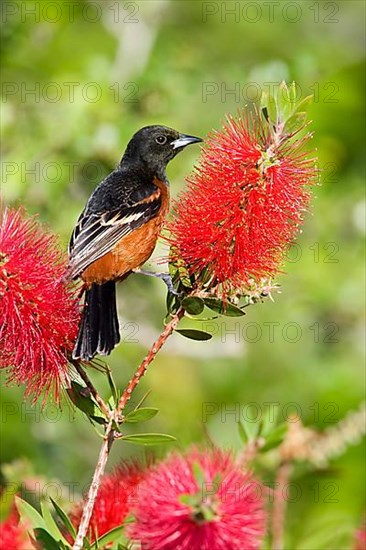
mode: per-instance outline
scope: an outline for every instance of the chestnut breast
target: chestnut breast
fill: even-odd
[[[169,190],[166,184],[154,177],[154,183],[158,189],[155,193],[140,203],[147,203],[160,197],[162,202],[158,215],[147,222],[124,237],[115,245],[113,249],[87,267],[81,276],[87,284],[96,283],[102,284],[104,282],[121,278],[132,270],[138,268],[147,261],[153,252],[165,218],[169,207]]]

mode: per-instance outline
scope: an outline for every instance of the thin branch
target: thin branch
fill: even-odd
[[[123,422],[123,417],[121,420],[121,414],[141,378],[146,372],[148,367],[177,326],[181,318],[184,316],[185,310],[181,307],[167,324],[164,329],[147,354],[137,369],[135,374],[124,390],[117,407],[116,411],[108,411],[109,422],[106,428],[103,444],[100,450],[98,461],[85,504],[76,539],[73,546],[73,550],[82,550],[85,537],[86,537],[98,492],[111,447],[114,441],[118,436],[113,427],[114,420],[112,414],[119,422]],[[104,403],[85,373],[79,364],[73,364],[97,401],[97,396]]]
[[[180,319],[184,316],[185,310],[181,307],[166,325],[164,329],[147,354],[137,369],[133,378],[129,382],[124,391],[121,397],[116,410],[116,420],[120,419],[121,413],[130,399],[133,392],[136,388],[140,380],[145,374],[150,364],[155,358],[157,354],[178,325]]]
[[[111,415],[111,411],[110,410],[103,399],[99,394],[86,373],[81,365],[78,361],[71,360],[71,362],[86,385],[92,395],[99,406],[101,410],[107,419],[109,419]]]
[[[111,418],[107,426],[103,444],[100,450],[97,464],[88,493],[77,535],[73,546],[73,550],[82,550],[84,546],[84,540],[87,534],[88,529],[97,495],[108,458],[110,450],[114,440],[115,434],[113,428],[113,419]]]
[[[284,493],[284,489],[288,484],[293,468],[292,464],[288,462],[284,462],[279,466],[276,477],[276,481],[274,491],[274,496],[271,522],[272,542],[271,546],[272,550],[283,550],[284,546],[284,533],[287,502],[286,496]]]
[[[260,440],[249,441],[245,447],[244,450],[239,453],[236,462],[239,468],[243,469],[248,468],[257,456],[259,450],[262,445],[263,447],[263,442],[260,438]]]

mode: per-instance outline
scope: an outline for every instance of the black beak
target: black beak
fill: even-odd
[[[183,148],[184,147],[191,144],[200,142],[204,141],[201,138],[189,135],[184,134],[180,134],[178,139],[177,139],[170,143],[173,147],[173,149]]]

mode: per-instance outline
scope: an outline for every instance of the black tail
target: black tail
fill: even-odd
[[[85,301],[77,339],[73,352],[73,358],[89,361],[97,354],[108,355],[118,343],[120,340],[119,327],[116,304],[116,291],[115,282],[111,281],[100,285],[94,283],[85,293]]]

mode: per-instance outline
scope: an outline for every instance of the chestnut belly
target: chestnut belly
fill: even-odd
[[[86,268],[81,277],[87,283],[100,283],[121,278],[132,270],[138,268],[147,261],[153,252],[159,235],[162,222],[161,216],[158,216],[132,232],[118,242],[113,249]]]

